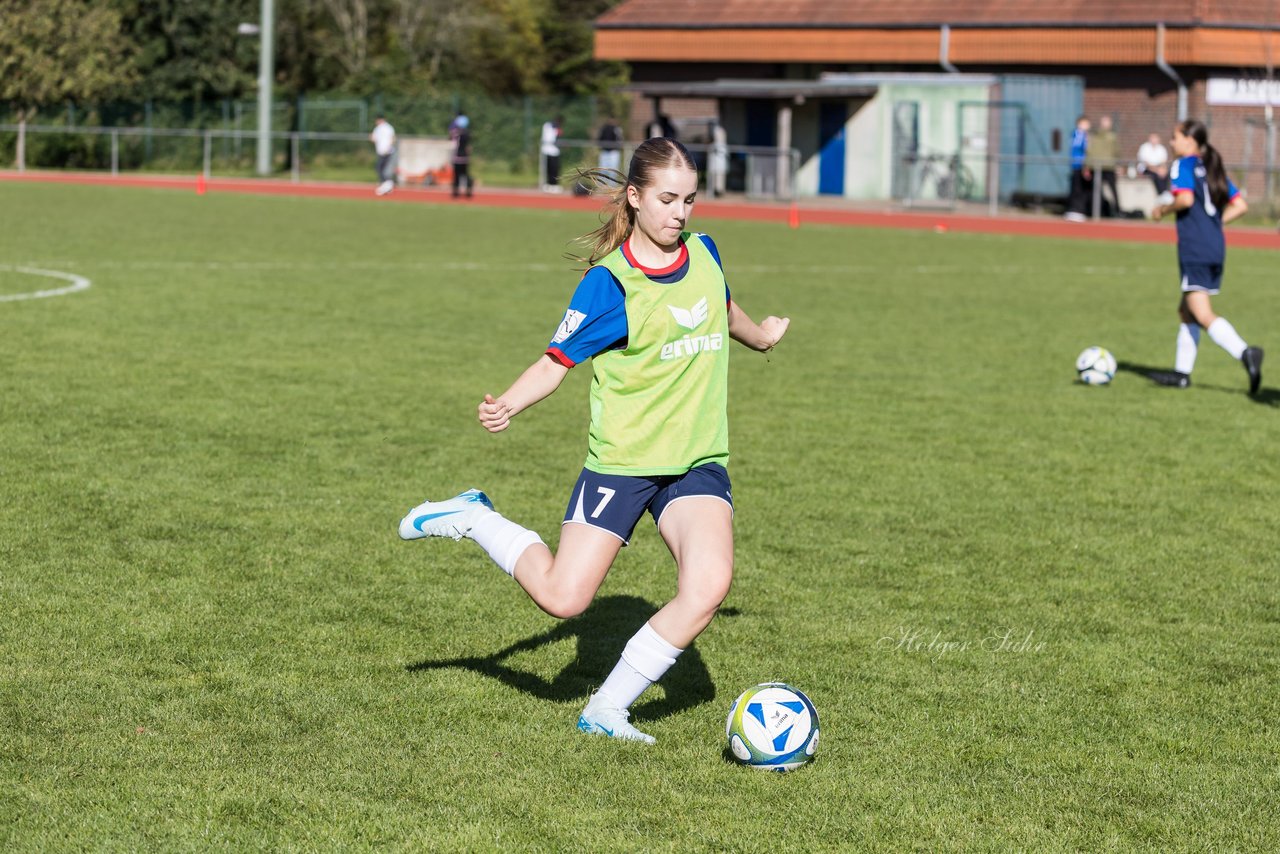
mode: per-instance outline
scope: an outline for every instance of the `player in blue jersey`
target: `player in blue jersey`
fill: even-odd
[[[627,643],[620,660],[581,712],[577,726],[583,732],[648,743],[655,740],[630,723],[628,708],[710,623],[730,587],[733,566],[732,497],[728,474],[727,383],[729,337],[759,352],[773,349],[788,329],[788,318],[768,317],[756,325],[730,298],[717,248],[709,237],[685,231],[697,192],[698,176],[690,153],[672,138],[653,138],[636,147],[627,175],[595,169],[584,176],[611,199],[602,227],[584,237],[588,267],[547,350],[498,398],[486,394],[477,409],[481,425],[494,434],[508,428],[514,417],[554,392],[574,365],[591,359],[593,376],[587,460],[570,496],[555,555],[537,534],[497,514],[485,494],[473,489],[445,502],[425,502],[411,510],[399,524],[401,538],[470,537],[548,613],[561,619],[578,615],[589,606],[619,552],[643,514],[649,512],[677,564],[677,593]]]
[[[1247,204],[1227,175],[1220,154],[1209,144],[1207,127],[1197,120],[1185,120],[1174,130],[1172,143],[1176,158],[1170,171],[1171,195],[1162,198],[1151,214],[1158,220],[1170,213],[1176,213],[1177,240],[1182,296],[1178,309],[1181,322],[1177,336],[1175,371],[1152,374],[1159,384],[1180,388],[1187,388],[1196,359],[1201,328],[1207,330],[1211,339],[1243,364],[1249,379],[1249,394],[1256,394],[1260,386],[1263,349],[1247,345],[1227,319],[1214,313],[1209,297],[1220,292],[1225,262],[1225,242],[1223,226],[1241,216],[1247,210]]]

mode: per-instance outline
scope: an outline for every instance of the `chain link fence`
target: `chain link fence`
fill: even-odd
[[[460,110],[469,117],[474,151],[473,168],[492,186],[540,186],[543,164],[539,152],[540,126],[551,118],[562,117],[561,170],[567,190],[574,170],[597,165],[598,150],[592,137],[603,115],[616,107],[593,98],[497,98],[446,96],[351,98],[303,98],[275,103],[271,139],[273,172],[296,180],[373,180],[373,158],[368,138],[374,115],[385,114],[401,139],[444,139],[450,122]],[[255,101],[222,101],[211,104],[115,103],[83,107],[73,104],[41,111],[20,128],[14,115],[0,108],[0,161],[24,168],[202,174],[208,177],[248,177],[256,174],[257,114]],[[966,151],[906,151],[894,157],[891,198],[908,208],[959,207],[992,213],[1009,207],[1061,212],[1067,198],[1071,171],[1063,158]],[[704,176],[707,195],[734,193],[756,198],[793,199],[800,165],[797,152],[771,148],[687,144]],[[1274,217],[1280,210],[1280,169],[1277,165],[1275,126],[1250,126],[1243,162],[1231,165],[1231,178],[1242,188],[1255,214]],[[1121,198],[1113,199],[1100,182],[1091,182],[1086,213],[1092,216],[1149,209],[1144,177],[1134,180],[1130,163],[1116,163]],[[1024,191],[1028,184],[1060,186],[1062,191]],[[19,133],[24,136],[23,163],[17,163]],[[623,164],[635,145],[624,144]]]
[[[331,96],[276,100],[272,110],[272,136],[277,150],[273,162],[279,171],[288,172],[292,167],[288,138],[296,134],[302,145],[299,154],[314,165],[323,165],[326,159],[346,159],[354,152],[339,142],[365,141],[376,115],[384,115],[402,137],[442,137],[459,110],[468,115],[474,148],[493,167],[515,173],[536,170],[540,128],[545,121],[561,116],[566,138],[589,139],[611,105],[593,97],[528,96],[507,98],[448,94],[362,98]],[[120,130],[120,168],[157,170],[189,168],[190,131],[212,132],[217,143],[216,159],[223,162],[242,162],[245,171],[252,169],[258,126],[256,101],[227,100],[210,103],[115,102],[85,106],[73,104],[43,109],[27,119],[28,128],[36,128],[27,144],[26,167],[106,169],[110,161],[109,141],[99,130]],[[0,159],[14,163],[18,115],[0,106],[0,123],[8,129],[0,132]],[[53,133],[53,129],[80,133]]]
[[[75,169],[101,171],[116,175],[139,172],[201,174],[208,178],[254,176],[258,132],[241,130],[0,124],[0,157],[12,162],[20,149],[24,153],[17,169]],[[799,155],[795,150],[745,146],[716,146],[688,144],[701,176],[705,194],[711,197],[733,193],[764,199],[792,199]],[[307,180],[375,180],[375,159],[367,133],[309,132],[276,132],[269,135],[274,170],[296,182]],[[576,192],[574,174],[599,164],[600,149],[594,140],[561,138],[557,143],[560,149],[560,192]],[[400,182],[429,184],[449,181],[447,157],[422,174],[409,167],[399,169]],[[527,173],[515,173],[515,184],[531,187],[545,184],[545,164],[541,155],[533,154],[534,164]],[[400,149],[407,150],[415,143],[435,143],[434,150],[448,149],[447,137],[399,137]],[[636,142],[623,142],[620,163],[627,164]]]
[[[1003,208],[1036,210],[1056,214],[1065,213],[1069,207],[1072,173],[1068,161],[1061,157],[1006,155],[983,152],[908,152],[895,159],[894,197],[905,207],[952,210],[963,207],[975,213],[984,209],[994,216]],[[1136,161],[1118,160],[1096,170],[1083,180],[1079,213],[1088,218],[1146,218],[1157,202],[1157,182]],[[1273,219],[1280,210],[1280,169],[1247,161],[1228,168],[1229,175],[1244,194],[1254,214]],[[1020,181],[1017,177],[1031,173],[1053,174],[1053,180]],[[1059,186],[1059,191],[1027,190],[1025,186]]]

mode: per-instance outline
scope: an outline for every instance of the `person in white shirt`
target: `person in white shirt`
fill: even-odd
[[[384,195],[392,191],[395,185],[394,180],[393,164],[396,147],[396,138],[395,129],[382,115],[378,115],[375,120],[375,126],[369,137],[374,146],[377,157],[376,167],[379,183],[375,192],[379,195]]]
[[[544,182],[543,189],[549,192],[559,192],[560,152],[558,144],[558,139],[561,134],[563,118],[557,115],[553,120],[548,121],[542,126],[541,135],[541,145],[540,149],[544,165]]]
[[[712,121],[711,136],[712,141],[708,165],[709,169],[709,185],[714,196],[721,196],[725,194],[729,161],[727,130],[717,121]]]
[[[1138,169],[1147,175],[1152,181],[1158,194],[1162,194],[1169,190],[1169,157],[1167,149],[1161,142],[1159,134],[1153,132],[1140,147],[1137,155]]]

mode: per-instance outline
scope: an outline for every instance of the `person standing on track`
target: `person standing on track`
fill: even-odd
[[[469,127],[469,119],[464,115],[459,115],[451,132],[454,148],[451,159],[451,163],[453,171],[452,192],[452,198],[459,198],[461,194],[461,188],[465,183],[465,194],[467,198],[472,198],[474,181],[469,171],[471,151],[471,135]]]
[[[375,119],[375,126],[370,135],[370,140],[374,146],[377,159],[376,166],[379,182],[375,191],[377,195],[385,195],[391,192],[395,186],[394,175],[394,161],[396,149],[396,135],[394,127],[387,121],[383,115],[379,114]]]
[[[543,166],[543,190],[547,192],[561,192],[559,184],[561,155],[559,140],[562,132],[563,118],[558,115],[553,119],[545,122],[541,129],[540,150]]]

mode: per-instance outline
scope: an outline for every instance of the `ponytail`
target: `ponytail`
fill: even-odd
[[[1229,190],[1229,183],[1223,160],[1218,151],[1212,146],[1206,143],[1201,149],[1201,156],[1206,168],[1208,189],[1212,202],[1218,210],[1224,210],[1230,201]]]
[[[576,239],[572,242],[590,250],[585,256],[566,252],[566,258],[592,266],[619,247],[629,237],[634,226],[635,211],[627,202],[627,177],[617,170],[596,168],[587,170],[578,170],[575,176],[575,183],[587,189],[590,195],[604,196],[606,201],[601,213],[601,226]]]
[[[1187,119],[1178,126],[1182,134],[1193,139],[1199,148],[1201,159],[1205,166],[1207,183],[1210,199],[1218,210],[1223,210],[1230,203],[1229,182],[1222,157],[1216,149],[1209,144],[1208,128],[1199,120]]]

